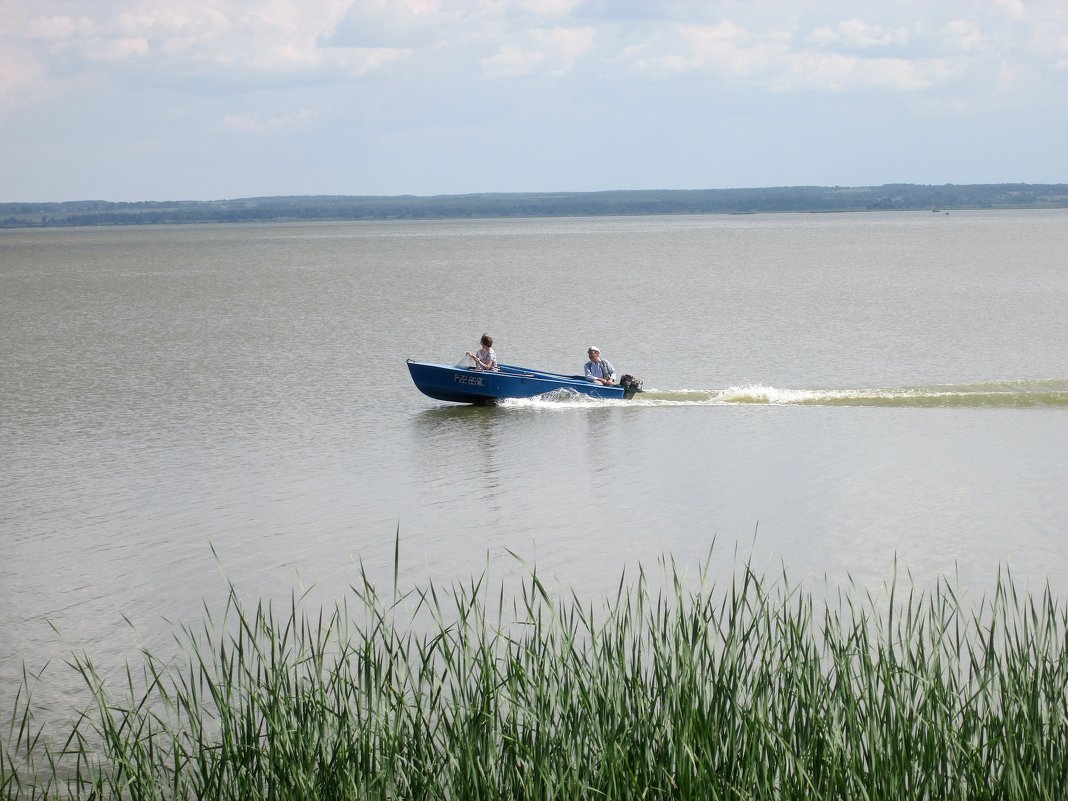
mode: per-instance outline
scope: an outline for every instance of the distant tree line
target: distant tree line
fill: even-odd
[[[1005,184],[941,185],[889,184],[876,187],[787,187],[695,190],[623,190],[596,192],[509,193],[427,196],[290,196],[208,201],[158,201],[130,202],[80,201],[46,203],[0,203],[0,224],[2,228],[277,221],[431,219],[777,212],[840,212],[884,210],[1012,208],[1068,208],[1068,184]]]

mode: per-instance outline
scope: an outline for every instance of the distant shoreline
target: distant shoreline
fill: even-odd
[[[246,222],[516,218],[525,217],[627,216],[673,214],[737,214],[787,212],[852,212],[861,211],[1068,208],[1068,184],[1015,184],[953,185],[888,184],[870,187],[786,187],[690,190],[618,190],[595,192],[497,193],[426,196],[297,196],[248,198],[206,201],[160,201],[116,202],[92,200],[37,203],[0,203],[0,228],[38,228],[122,225]]]

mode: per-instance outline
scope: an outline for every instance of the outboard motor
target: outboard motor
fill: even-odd
[[[637,393],[642,391],[642,386],[643,382],[639,379],[629,374],[624,374],[619,381],[619,385],[624,391],[624,399],[629,400]]]

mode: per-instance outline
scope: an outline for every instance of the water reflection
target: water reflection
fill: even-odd
[[[493,513],[492,522],[500,524],[503,506],[500,495],[502,487],[502,466],[499,452],[502,447],[502,434],[505,423],[503,411],[494,407],[460,406],[429,409],[416,415],[414,427],[420,462],[426,467],[437,485],[444,487],[463,500],[483,506]],[[439,498],[438,503],[447,502],[448,498]]]

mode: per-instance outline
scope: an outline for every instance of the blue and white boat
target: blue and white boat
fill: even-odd
[[[483,405],[491,405],[502,399],[529,398],[557,391],[565,391],[603,399],[629,399],[641,390],[641,382],[625,375],[620,384],[607,386],[586,380],[585,376],[559,374],[508,365],[499,365],[499,371],[476,370],[468,367],[418,362],[408,359],[407,364],[416,387],[424,394],[436,400]]]

